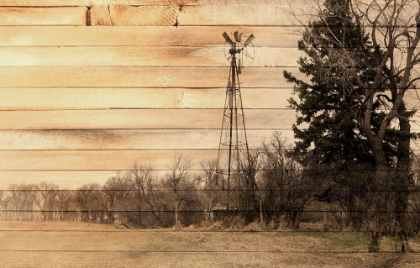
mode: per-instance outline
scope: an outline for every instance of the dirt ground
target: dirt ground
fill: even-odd
[[[292,232],[277,232],[209,231],[196,228],[137,230],[139,229],[124,229],[120,226],[67,222],[30,223],[26,222],[0,222],[0,267],[172,267],[321,267],[392,267],[393,262],[400,267],[401,263],[401,256],[396,250],[396,243],[386,239],[382,241],[385,252],[374,254],[366,252],[368,237],[362,234],[346,233]],[[419,244],[411,243],[412,248],[417,250]]]

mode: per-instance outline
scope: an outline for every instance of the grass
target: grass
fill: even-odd
[[[306,232],[301,235],[304,235],[317,238],[317,239],[328,241],[334,248],[335,246],[353,250],[362,251],[368,244],[370,239],[369,235],[363,233],[341,232]]]
[[[368,236],[358,233],[295,232],[291,231],[273,232],[207,231],[197,228],[138,230],[140,229],[120,229],[110,225],[53,222],[40,223],[0,222],[0,251],[1,267],[166,267],[355,267],[386,267],[387,263],[395,261],[399,254],[382,253],[376,254],[367,253]]]

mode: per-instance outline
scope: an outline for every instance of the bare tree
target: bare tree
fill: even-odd
[[[236,206],[241,215],[245,220],[246,223],[249,223],[255,220],[258,216],[259,204],[260,204],[258,195],[257,174],[259,172],[260,166],[259,160],[260,156],[260,152],[257,150],[252,152],[248,152],[243,155],[239,162],[239,167],[238,182],[236,194]]]
[[[126,220],[129,207],[129,203],[131,198],[131,184],[130,177],[125,174],[117,173],[117,175],[112,177],[108,179],[103,187],[104,192],[105,209],[107,213],[107,219],[108,223],[114,223],[116,216],[118,216],[121,221]]]
[[[3,195],[5,196],[2,201],[3,211],[2,215],[3,213],[2,219],[7,220],[11,220],[16,219],[11,215],[16,213],[12,213],[12,212],[15,208],[12,203],[12,198],[8,191]]]
[[[135,207],[138,212],[138,224],[141,225],[142,223],[143,214],[151,213],[155,219],[158,226],[163,226],[162,217],[164,201],[164,193],[162,192],[155,173],[154,169],[150,166],[138,165],[136,163],[128,173],[131,183],[131,188],[134,192],[133,201]]]
[[[58,217],[60,221],[75,219],[76,213],[76,209],[74,205],[74,198],[73,191],[71,191],[67,189],[63,189],[59,191],[58,192],[56,197],[57,201],[57,205],[56,203],[57,209]]]
[[[285,139],[281,137],[281,133],[275,132],[271,140],[267,143],[263,143],[262,164],[262,173],[259,181],[260,189],[260,194],[263,201],[263,211],[266,223],[271,223],[274,228],[278,228],[281,218],[285,218],[288,228],[298,228],[303,209],[308,203],[313,195],[314,190],[312,186],[314,180],[301,172],[299,164],[291,157],[286,152],[292,148],[287,146]]]
[[[218,203],[226,203],[226,201],[222,201],[225,199],[225,195],[222,190],[225,190],[225,182],[223,177],[216,173],[217,169],[217,161],[218,160],[214,159],[200,164],[202,168],[203,172],[195,177],[196,182],[202,190],[202,199],[205,206],[205,215],[204,215],[206,222],[210,220],[211,210],[216,206],[221,204]]]
[[[102,195],[101,188],[102,188],[99,184],[95,183],[90,183],[79,187],[75,193],[75,202],[79,211],[80,215],[80,220],[86,222],[100,222],[104,220],[105,216],[105,208]]]
[[[36,198],[37,185],[33,184],[22,183],[20,184],[13,184],[9,186],[9,190],[12,204],[15,211],[15,220],[23,220],[30,221],[34,219],[35,215],[34,205]]]
[[[54,183],[50,183],[43,181],[38,186],[38,196],[35,201],[41,212],[41,216],[44,221],[50,221],[54,219],[54,212],[56,204],[56,198],[59,190],[59,186],[58,185]]]
[[[212,214],[210,211],[217,207],[217,216],[219,219],[224,218],[230,218],[233,216],[240,216],[248,222],[255,220],[258,214],[259,203],[257,179],[257,174],[260,168],[259,161],[259,151],[254,151],[253,153],[243,152],[238,162],[238,167],[235,173],[231,177],[229,190],[227,186],[226,178],[221,174],[217,173],[217,160],[211,160],[201,164],[203,173],[195,178],[196,181],[204,192],[205,208],[205,218],[207,222]]]
[[[170,195],[171,200],[173,201],[174,211],[174,224],[177,225],[179,221],[179,212],[183,209],[189,210],[190,217],[193,211],[199,209],[199,202],[197,192],[196,184],[192,180],[189,171],[192,165],[191,162],[191,158],[187,156],[175,156],[171,162],[170,172],[165,175],[164,185]]]

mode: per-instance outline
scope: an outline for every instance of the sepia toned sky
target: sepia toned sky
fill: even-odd
[[[162,176],[169,168],[171,159],[179,154],[191,157],[194,171],[200,170],[200,163],[217,157],[229,69],[229,63],[225,57],[227,47],[221,34],[225,31],[230,34],[237,30],[247,36],[254,33],[253,49],[249,52],[255,56],[252,61],[246,61],[240,80],[248,140],[251,149],[260,148],[277,130],[292,144],[293,138],[291,127],[295,120],[295,112],[288,107],[287,99],[291,97],[293,85],[286,83],[282,71],[287,70],[305,79],[297,70],[297,61],[301,53],[296,49],[302,28],[289,11],[304,13],[308,8],[304,0],[296,1],[294,8],[282,1],[268,0],[257,6],[246,1],[192,1],[181,9],[162,4],[130,6],[137,0],[119,2],[122,6],[115,6],[113,1],[102,0],[97,6],[95,1],[81,0],[55,6],[52,1],[7,1],[0,2],[0,96],[0,189],[5,189],[12,183],[50,181],[73,190],[88,182],[103,183],[117,172],[130,169],[134,163],[152,165]],[[417,94],[412,93],[410,102],[412,106],[418,105]],[[51,8],[30,8],[48,3]]]

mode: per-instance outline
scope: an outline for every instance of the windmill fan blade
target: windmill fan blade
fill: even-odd
[[[226,32],[225,33],[224,31],[223,36],[226,42],[230,43],[232,45],[236,44],[234,43]]]
[[[242,32],[240,35],[238,31],[235,31],[234,33],[234,37],[236,42],[241,42],[241,40]]]
[[[254,57],[249,54],[246,50],[242,50],[242,55],[244,55],[248,58],[252,60],[254,60]]]
[[[244,47],[246,47],[255,39],[255,35],[254,37],[252,33],[244,43]]]

